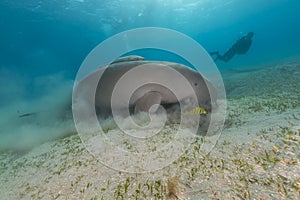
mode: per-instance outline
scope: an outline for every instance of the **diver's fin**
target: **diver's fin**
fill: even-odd
[[[134,111],[135,114],[139,112],[150,112],[154,113],[156,112],[159,107],[159,106],[161,102],[162,97],[160,93],[156,91],[152,91],[145,94],[135,102],[135,106]],[[149,110],[151,106],[154,106],[152,107],[150,111]]]
[[[213,57],[214,61],[220,60],[218,59],[221,57],[219,53],[219,51],[215,51],[213,52],[209,52],[210,56],[215,56],[216,54],[216,56],[214,59]]]

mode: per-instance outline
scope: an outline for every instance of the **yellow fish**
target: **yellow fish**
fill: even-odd
[[[203,114],[207,114],[206,110],[202,107],[196,107],[190,111],[185,113],[186,114],[192,115],[199,114],[199,115]]]

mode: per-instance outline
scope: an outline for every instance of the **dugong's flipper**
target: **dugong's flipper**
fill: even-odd
[[[155,113],[159,107],[159,106],[161,103],[161,101],[162,97],[160,93],[156,91],[150,91],[145,94],[135,102],[135,106],[134,111],[135,114],[139,112],[150,112]],[[150,108],[152,109],[150,110],[149,110]],[[150,107],[152,106],[152,108]]]

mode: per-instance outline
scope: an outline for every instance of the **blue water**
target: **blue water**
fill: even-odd
[[[235,57],[229,65],[250,65],[299,55],[300,49],[300,28],[299,15],[300,2],[296,0],[268,0],[264,1],[256,0],[250,2],[245,0],[233,0],[229,1],[215,0],[114,0],[107,1],[103,0],[31,0],[19,1],[1,0],[0,5],[1,31],[0,36],[0,51],[1,67],[7,67],[16,71],[30,75],[40,75],[63,71],[72,78],[86,55],[100,42],[112,35],[132,28],[148,26],[156,26],[174,29],[188,35],[205,47],[207,51],[216,51],[225,52],[235,41],[249,31],[254,31],[253,44],[247,55]],[[220,62],[220,68],[224,64]]]
[[[26,0],[20,1],[0,0],[0,80],[1,108],[9,108],[10,120],[14,121],[14,117],[25,112],[35,112],[41,108],[50,107],[51,103],[57,103],[51,92],[62,85],[68,85],[75,77],[76,73],[87,54],[98,44],[114,34],[134,28],[151,26],[169,28],[186,34],[201,44],[208,52],[217,50],[223,53],[238,39],[251,31],[255,33],[252,45],[246,55],[236,56],[228,63],[218,61],[217,65],[221,71],[230,68],[254,67],[287,59],[299,58],[300,52],[300,15],[299,11],[300,1],[296,0],[194,0],[46,0]],[[141,54],[149,59],[158,59],[178,62],[185,61],[173,55],[157,51],[144,50]],[[30,102],[36,98],[42,98],[47,94],[54,98],[38,106]],[[7,119],[7,115],[2,113],[1,118]]]

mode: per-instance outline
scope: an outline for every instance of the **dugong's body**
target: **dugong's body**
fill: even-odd
[[[83,88],[88,89],[90,85],[97,83],[95,98],[95,105],[98,114],[105,116],[111,114],[111,106],[113,90],[114,90],[117,83],[128,72],[139,67],[139,69],[134,75],[133,79],[125,79],[126,82],[118,85],[119,89],[115,99],[114,99],[114,108],[122,110],[121,109],[131,108],[133,112],[144,111],[148,111],[151,106],[155,104],[166,105],[177,103],[191,96],[192,94],[190,89],[183,83],[188,81],[195,92],[199,105],[210,111],[212,105],[215,105],[216,95],[216,91],[212,84],[196,71],[181,64],[169,62],[153,61],[149,61],[141,60],[140,57],[136,60],[132,59],[122,59],[115,61],[109,66],[100,68],[86,77],[79,83],[79,87]],[[149,84],[142,85],[132,94],[128,106],[128,88],[130,88],[134,79],[143,81],[146,80]],[[171,68],[183,75],[182,78],[174,77],[169,71],[166,66]],[[176,96],[168,88],[156,83],[160,83],[163,82],[172,86],[176,89]],[[102,77],[98,83],[100,75]]]

